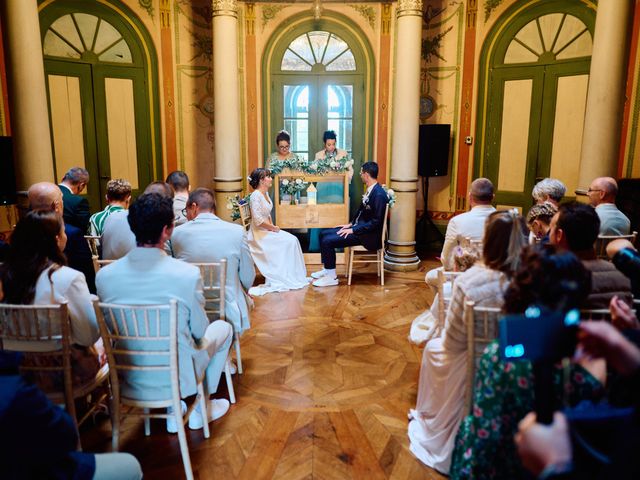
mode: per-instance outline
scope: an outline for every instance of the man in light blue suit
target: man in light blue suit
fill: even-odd
[[[109,303],[147,305],[158,304],[168,304],[171,299],[178,300],[179,377],[181,394],[183,398],[197,393],[194,368],[199,376],[206,371],[206,381],[209,394],[215,393],[224,367],[233,335],[231,326],[223,321],[208,322],[203,306],[202,282],[198,268],[166,255],[163,249],[166,241],[172,236],[174,218],[172,200],[156,193],[148,193],[139,197],[129,209],[128,222],[136,238],[137,247],[119,260],[101,269],[96,278],[98,294],[101,301]],[[132,398],[151,399],[168,392],[170,385],[158,384],[158,377],[151,372],[139,372],[131,371],[121,387],[124,394]],[[209,421],[221,417],[229,409],[229,401],[223,400],[212,400],[209,406]],[[189,428],[196,429],[202,427],[201,415],[197,412],[189,417]],[[176,425],[168,421],[167,428],[171,433],[176,430]]]
[[[189,221],[175,229],[170,241],[171,252],[174,257],[187,262],[197,263],[216,262],[227,259],[225,302],[225,316],[233,325],[234,331],[240,334],[250,327],[249,310],[253,305],[250,298],[245,293],[253,284],[255,277],[255,267],[248,246],[244,229],[239,225],[224,221],[215,215],[215,198],[211,189],[199,188],[191,193],[186,203],[186,217]]]

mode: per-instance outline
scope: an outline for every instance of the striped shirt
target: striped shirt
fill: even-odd
[[[104,223],[108,216],[113,213],[117,211],[124,210],[123,206],[117,205],[108,205],[105,209],[92,215],[90,218],[90,235],[95,236],[101,236],[103,232],[104,227]]]

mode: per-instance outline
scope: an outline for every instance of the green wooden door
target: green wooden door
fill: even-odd
[[[487,69],[487,76],[480,81],[480,106],[486,94],[486,107],[479,109],[478,135],[479,143],[476,148],[475,175],[490,178],[496,187],[496,203],[500,206],[514,206],[526,211],[532,202],[531,191],[536,182],[545,177],[559,178],[567,187],[567,197],[571,197],[577,185],[580,156],[594,23],[593,12],[584,6],[551,0],[523,10],[506,25],[497,23],[494,32],[499,32],[497,40],[493,32],[488,37],[481,57]],[[493,50],[487,50],[486,45],[490,45]]]

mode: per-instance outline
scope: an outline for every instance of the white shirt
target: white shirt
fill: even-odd
[[[445,240],[441,255],[441,260],[446,271],[453,270],[453,251],[458,242],[459,237],[468,237],[472,240],[481,241],[484,235],[486,218],[497,209],[490,205],[477,205],[469,211],[456,216],[451,219],[448,224],[445,236]]]
[[[374,183],[367,187],[365,194],[363,194],[363,198],[362,202],[365,203],[369,202],[368,201],[369,196],[372,190],[377,184],[377,182],[374,182]]]

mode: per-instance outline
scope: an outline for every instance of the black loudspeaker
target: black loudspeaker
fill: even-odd
[[[2,172],[0,175],[0,204],[12,204],[16,203],[16,184],[13,160],[13,150],[12,137],[0,136],[0,172]]]
[[[419,132],[418,174],[423,177],[446,176],[448,173],[448,166],[451,124],[429,124],[427,125],[420,125]]]

